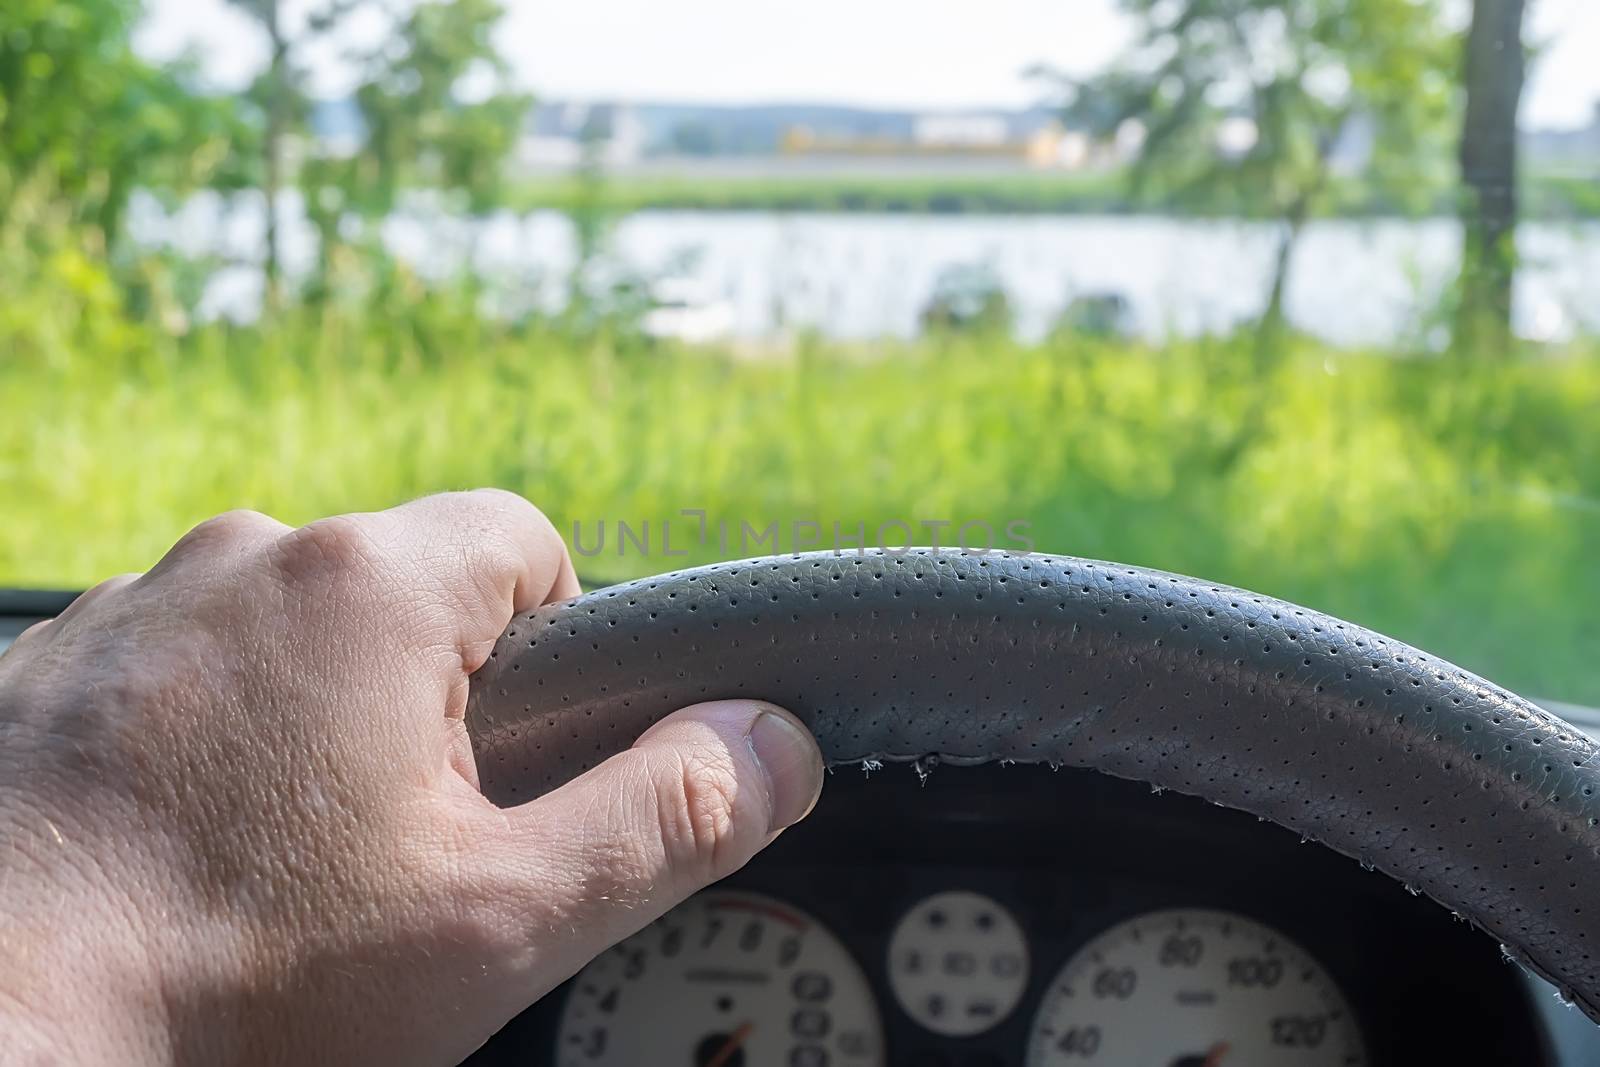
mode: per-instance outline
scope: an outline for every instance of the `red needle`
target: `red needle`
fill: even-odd
[[[729,1037],[725,1044],[706,1062],[705,1067],[724,1067],[748,1038],[753,1031],[753,1023],[747,1020],[737,1028]],[[1212,1066],[1208,1063],[1207,1067]]]
[[[1204,1061],[1203,1067],[1221,1067],[1223,1058],[1230,1049],[1230,1045],[1224,1041],[1219,1041],[1208,1052]]]

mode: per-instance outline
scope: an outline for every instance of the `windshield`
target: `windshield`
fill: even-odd
[[[922,545],[1072,554],[1153,566],[1279,595],[1395,635],[1537,699],[1600,706],[1600,64],[1600,7],[1587,0],[998,0],[986,4],[816,1],[802,10],[736,3],[306,0],[37,0],[0,5],[0,586],[76,588],[149,565],[193,523],[242,506],[294,523],[450,488],[495,484],[525,494],[553,517],[591,585],[739,555]]]

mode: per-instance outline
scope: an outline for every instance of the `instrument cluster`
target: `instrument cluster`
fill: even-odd
[[[560,1019],[555,1043],[560,1067],[628,1067],[646,1063],[709,1067],[781,1064],[790,1067],[880,1067],[887,1062],[881,1011],[863,970],[837,936],[817,920],[780,900],[755,893],[714,889],[698,896],[594,961],[579,975]],[[1099,1062],[1197,1067],[1356,1067],[1367,1062],[1361,1031],[1342,991],[1318,961],[1284,934],[1242,915],[1221,911],[1173,909],[1139,915],[1118,923],[1075,951],[1049,978],[1031,1009],[1022,1063],[1047,1067]],[[895,1009],[933,1035],[966,1038],[985,1033],[1022,1009],[1029,978],[1027,945],[1021,925],[1000,900],[967,891],[941,891],[919,900],[897,921],[884,963]]]
[[[1094,774],[1024,767],[942,768],[923,785],[910,771],[891,767],[870,776],[837,772],[813,815],[732,878],[697,895],[601,956],[492,1039],[473,1062],[531,1067],[965,1067],[1119,1065],[1138,1067],[1340,1067],[1427,1062],[1550,1063],[1524,982],[1490,939],[1377,873],[1250,816]]]

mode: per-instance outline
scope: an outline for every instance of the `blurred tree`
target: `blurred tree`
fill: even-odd
[[[194,92],[186,65],[157,66],[135,56],[129,44],[129,30],[140,10],[132,0],[77,0],[69,5],[48,0],[6,0],[0,7],[0,162],[17,182],[42,181],[71,204],[76,220],[96,227],[106,248],[116,243],[129,196],[136,187],[179,193],[207,184],[240,187],[252,178],[232,148],[252,137],[229,98]]]
[[[1467,98],[1459,151],[1462,184],[1463,252],[1455,340],[1458,352],[1503,353],[1511,342],[1518,182],[1517,117],[1526,66],[1521,32],[1526,0],[1474,0],[1471,25],[1464,42],[1463,72]]]
[[[289,70],[289,44],[282,21],[279,0],[230,0],[237,6],[255,18],[265,31],[269,45],[269,61],[266,71],[258,78],[249,95],[261,108],[265,119],[260,141],[265,225],[264,300],[268,309],[278,305],[280,290],[280,265],[277,203],[281,182],[281,145],[287,118],[291,89]]]
[[[301,27],[292,32],[284,17],[282,0],[228,0],[256,21],[267,39],[269,62],[244,96],[256,108],[259,129],[260,185],[264,199],[264,298],[269,309],[281,302],[281,260],[278,203],[284,180],[284,141],[292,131],[304,132],[312,107],[304,86],[304,76],[294,58],[318,37],[335,29],[347,14],[361,6],[361,0],[333,0],[309,9]]]
[[[1445,182],[1452,58],[1436,0],[1119,0],[1135,26],[1134,42],[1105,75],[1069,84],[1068,120],[1102,137],[1138,145],[1131,172],[1135,194],[1222,212],[1273,217],[1282,223],[1271,283],[1258,331],[1258,359],[1277,351],[1284,324],[1285,296],[1298,241],[1308,219],[1328,206],[1338,192],[1336,177],[1357,179],[1398,206],[1420,206],[1429,191]]]
[[[347,157],[320,153],[303,167],[301,178],[310,216],[321,237],[324,282],[334,250],[344,243],[342,222],[350,214],[373,220],[394,210],[401,190],[415,185],[461,196],[468,211],[482,212],[499,203],[506,163],[514,147],[531,98],[509,87],[509,72],[491,37],[504,12],[499,0],[424,0],[392,15],[395,25],[371,52],[357,58],[362,78],[354,97],[362,119],[360,142]]]
[[[1013,324],[1013,312],[1010,299],[998,274],[991,264],[980,261],[953,265],[946,268],[935,278],[933,290],[919,317],[922,330],[928,334],[977,333],[995,336],[1010,334]]]

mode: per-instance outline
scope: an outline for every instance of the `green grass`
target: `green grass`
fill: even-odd
[[[295,308],[267,326],[182,328],[156,270],[133,288],[148,313],[135,318],[93,250],[35,227],[0,231],[0,585],[79,586],[116,572],[149,567],[188,526],[227,507],[254,507],[295,524],[339,510],[381,508],[430,491],[491,484],[523,492],[570,534],[574,521],[660,522],[695,507],[731,524],[805,519],[873,529],[891,519],[1026,520],[1039,550],[1121,560],[1213,578],[1296,600],[1386,631],[1531,694],[1600,705],[1600,351],[1591,345],[1494,364],[1453,363],[1389,353],[1337,351],[1303,340],[1270,372],[1252,372],[1248,339],[1180,342],[1158,347],[1066,337],[1032,347],[993,337],[861,346],[803,343],[791,352],[756,357],[713,349],[648,349],[485,320],[461,294],[429,293],[400,275],[382,292],[317,311]],[[584,559],[587,573],[612,579],[717,558],[715,543],[672,559],[657,555]]]
[[[762,211],[925,213],[1015,213],[1124,212],[1134,208],[1120,176],[1112,174],[941,176],[887,176],[836,174],[809,176],[704,177],[663,175],[607,177],[602,194],[606,208],[621,213],[643,209]],[[570,212],[580,210],[587,192],[577,177],[550,176],[520,180],[509,194],[510,203],[520,209],[548,208]]]
[[[1043,172],[990,175],[854,175],[846,173],[788,176],[611,175],[600,186],[599,199],[606,210],[621,214],[644,209],[687,210],[949,214],[1120,214],[1140,212],[1204,216],[1238,214],[1239,204],[1193,202],[1179,209],[1165,193],[1136,196],[1120,171],[1066,173]],[[1528,180],[1523,213],[1530,219],[1600,218],[1600,180],[1534,174]],[[1453,191],[1441,188],[1421,203],[1401,204],[1342,178],[1334,182],[1330,215],[1374,217],[1417,214],[1454,215]],[[507,205],[516,210],[551,209],[572,213],[585,210],[595,193],[574,176],[526,177],[508,192]]]
[[[1524,212],[1534,218],[1580,219],[1600,219],[1600,173],[1586,177],[1567,175],[1534,175],[1529,179]]]

